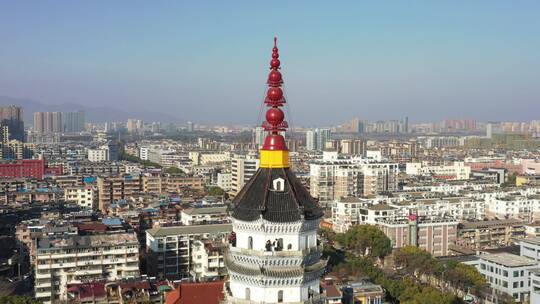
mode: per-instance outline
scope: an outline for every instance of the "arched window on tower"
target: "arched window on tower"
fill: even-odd
[[[247,288],[245,290],[245,298],[246,300],[250,300],[250,290],[251,289]]]
[[[253,239],[250,235],[248,238],[248,249],[253,249]]]
[[[285,180],[282,178],[277,178],[273,180],[273,190],[278,191],[284,191]]]
[[[282,303],[283,301],[283,290],[279,290],[278,293],[278,303]]]

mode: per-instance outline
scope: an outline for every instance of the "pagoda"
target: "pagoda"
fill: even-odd
[[[282,108],[286,102],[282,89],[283,81],[276,38],[275,37],[264,103],[268,108],[265,115],[266,121],[261,125],[267,133],[260,154],[260,168],[234,199],[232,211],[232,223],[233,231],[229,239],[229,247],[225,256],[225,260],[229,275],[229,281],[226,285],[225,303],[321,303],[319,281],[327,263],[321,260],[322,249],[317,239],[317,231],[323,212],[309,193],[289,168],[289,152],[282,134],[288,127]]]

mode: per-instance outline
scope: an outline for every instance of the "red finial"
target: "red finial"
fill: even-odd
[[[287,150],[284,138],[279,132],[284,131],[288,128],[288,124],[284,119],[284,114],[280,107],[286,102],[281,87],[283,82],[281,73],[279,71],[280,67],[279,52],[277,45],[277,37],[274,37],[274,46],[272,50],[272,59],[270,63],[270,70],[267,83],[269,87],[266,94],[265,103],[269,108],[266,114],[266,120],[262,125],[268,133],[262,148],[264,150]]]

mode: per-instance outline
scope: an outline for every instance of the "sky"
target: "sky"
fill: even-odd
[[[178,117],[179,122],[188,120],[200,123],[255,124],[259,121],[274,34],[278,38],[288,106],[287,118],[292,125],[317,126],[331,125],[356,117],[372,121],[408,117],[412,121],[434,121],[446,118],[472,118],[480,120],[527,120],[540,118],[540,1],[222,1],[88,1],[64,0],[16,1],[0,0],[0,95],[31,99],[48,104],[76,103],[88,106],[108,106],[126,110],[155,111]]]

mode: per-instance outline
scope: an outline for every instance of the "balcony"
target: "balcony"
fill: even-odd
[[[273,251],[253,250],[235,247],[228,248],[227,250],[232,253],[237,253],[245,255],[263,257],[269,257],[273,256],[280,257],[302,257],[313,253],[322,252],[323,246],[319,245],[308,249],[298,250],[289,250]]]
[[[38,299],[50,298],[51,296],[51,291],[44,291],[40,292],[36,292],[35,294],[35,297]]]

